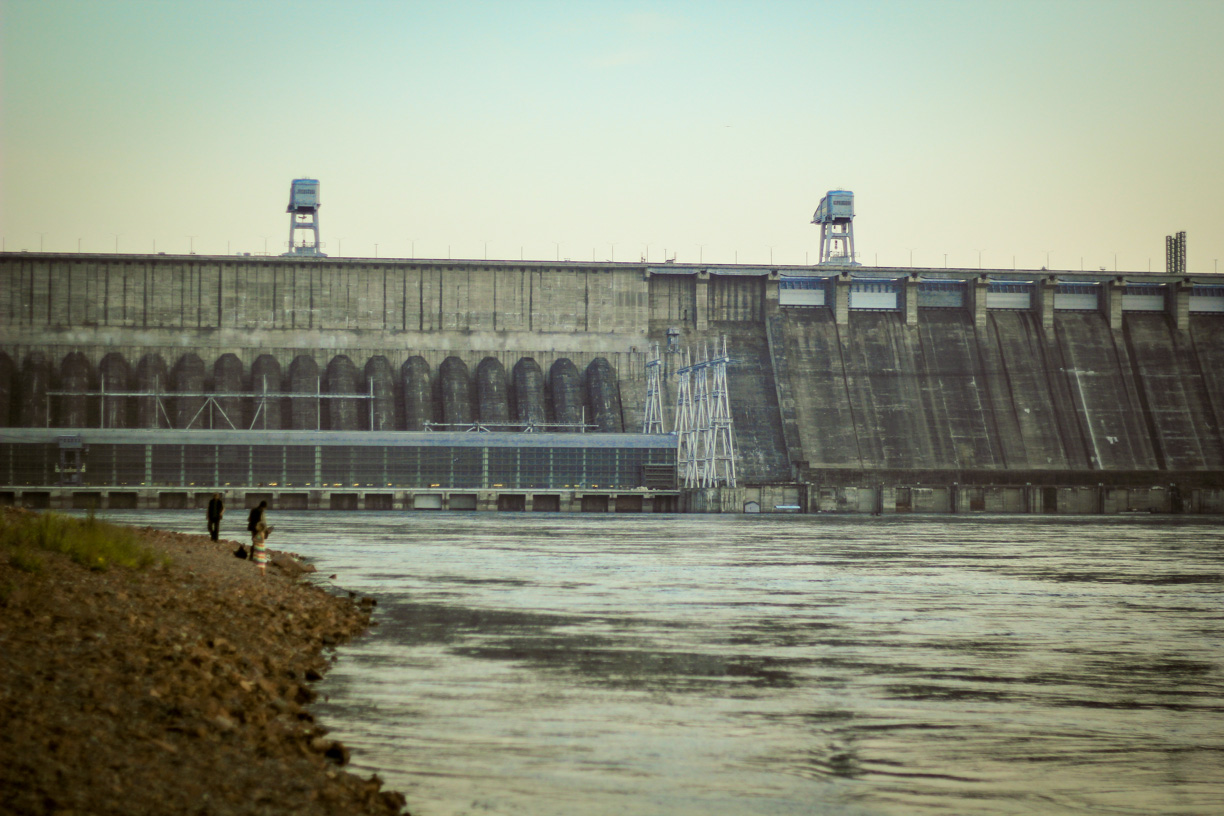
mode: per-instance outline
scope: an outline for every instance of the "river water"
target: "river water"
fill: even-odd
[[[308,556],[339,585],[378,598],[373,634],[344,648],[323,683],[319,716],[353,751],[353,770],[378,774],[407,796],[414,816],[861,814],[1224,813],[1224,532],[1219,519],[1115,518],[736,516],[276,512],[273,545]],[[203,514],[113,512],[116,521],[203,532]],[[238,516],[222,533],[239,535]]]

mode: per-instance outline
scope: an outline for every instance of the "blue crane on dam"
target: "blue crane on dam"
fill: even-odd
[[[854,205],[853,192],[845,190],[831,190],[821,199],[811,222],[821,226],[820,264],[824,265],[855,266],[859,265],[855,260],[853,229]]]

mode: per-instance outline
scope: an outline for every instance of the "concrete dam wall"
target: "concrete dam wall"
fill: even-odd
[[[1224,290],[1212,278],[1068,273],[674,265],[220,257],[9,254],[0,256],[0,425],[24,427],[239,428],[397,431],[468,423],[590,426],[604,432],[637,432],[643,416],[648,346],[659,343],[668,373],[678,367],[668,348],[710,349],[726,336],[732,360],[728,376],[742,484],[775,486],[778,503],[826,510],[826,500],[871,510],[935,484],[947,492],[935,505],[956,508],[958,485],[999,485],[1045,488],[1168,486],[1209,492],[1224,487]],[[1026,491],[1018,501],[1032,511],[1055,501]],[[664,383],[665,404],[675,398],[671,379]]]
[[[778,333],[794,410],[790,418],[803,468],[1065,471],[1220,471],[1224,464],[1217,410],[1221,396],[1212,366],[1220,351],[1216,317],[1193,318],[1190,332],[1172,330],[1163,315],[1127,315],[1120,331],[1111,331],[1099,314],[1058,313],[1052,334],[1040,329],[1035,315],[1015,312],[990,313],[985,331],[977,331],[968,315],[949,311],[924,316],[917,327],[907,327],[899,315],[876,312],[859,315],[841,327],[826,312],[787,312],[779,320]]]

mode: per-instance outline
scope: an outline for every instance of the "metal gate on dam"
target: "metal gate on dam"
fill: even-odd
[[[31,506],[193,506],[216,490],[242,502],[306,508],[772,512],[1224,513],[1224,283],[1211,276],[1030,271],[600,263],[0,253],[0,501]],[[674,434],[642,434],[648,349],[660,344],[668,429],[681,348],[715,347],[725,337],[731,361],[726,376],[736,439],[738,488],[678,490]]]

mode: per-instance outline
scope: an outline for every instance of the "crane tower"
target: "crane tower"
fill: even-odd
[[[326,257],[320,250],[318,209],[320,205],[319,184],[318,179],[300,178],[292,180],[289,205],[287,211],[290,215],[289,250],[285,255],[298,256]],[[301,244],[297,243],[297,231],[309,231],[309,236],[302,239]]]
[[[853,219],[854,215],[853,192],[844,190],[833,190],[821,199],[811,222],[821,226],[820,264],[859,266],[854,259]]]

